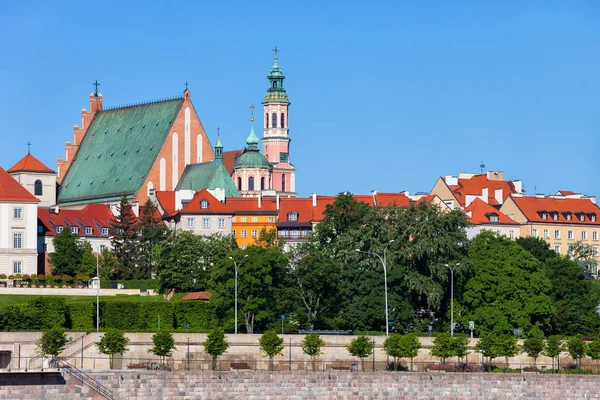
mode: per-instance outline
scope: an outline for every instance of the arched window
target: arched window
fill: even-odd
[[[265,128],[268,129],[269,127],[269,116],[267,112],[265,115]]]
[[[280,127],[283,128],[285,127],[285,115],[283,112],[280,117]]]
[[[240,190],[241,192],[242,188],[242,181],[241,177],[238,177],[238,190]]]
[[[277,82],[275,81],[273,81],[272,87],[275,88],[277,88]]]
[[[41,196],[43,193],[43,186],[41,180],[39,180],[39,179],[35,181],[34,186],[34,195],[38,196],[39,195]]]
[[[252,176],[248,178],[248,189],[249,191],[253,191],[254,189],[254,176],[253,178]]]
[[[272,115],[272,128],[277,128],[277,115],[278,114],[274,113]]]
[[[261,190],[265,190],[265,178],[263,177],[261,177]]]
[[[282,192],[285,192],[286,190],[286,179],[285,174],[282,174]]]

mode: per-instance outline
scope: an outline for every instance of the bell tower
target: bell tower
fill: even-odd
[[[278,63],[278,55],[279,51],[276,46],[274,49],[274,63],[268,76],[269,84],[265,97],[262,103],[264,108],[263,119],[264,117],[264,135],[262,139],[264,155],[273,166],[272,183],[272,188],[276,190],[280,195],[286,196],[295,197],[295,169],[293,165],[290,161],[290,154],[289,150],[290,146],[289,129],[288,123],[289,117],[288,111],[290,103],[283,85],[285,77]]]

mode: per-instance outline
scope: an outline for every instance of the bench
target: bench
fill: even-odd
[[[130,364],[127,366],[129,370],[130,369],[147,369],[148,367],[149,366],[145,363],[138,363],[136,364]]]
[[[233,362],[231,363],[230,364],[231,370],[247,370],[251,369],[249,364],[246,362]]]
[[[357,371],[357,364],[352,364],[351,366],[345,365],[335,365],[331,367],[331,370],[334,371],[348,371],[353,372]]]

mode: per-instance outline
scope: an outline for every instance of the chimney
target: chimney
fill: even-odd
[[[276,209],[279,210],[280,208],[280,197],[278,193],[276,196]]]
[[[511,182],[513,183],[515,190],[515,192],[518,193],[522,194],[523,192],[522,181],[518,180],[514,181]]]
[[[373,198],[373,206],[376,207],[377,205],[377,199],[376,201],[377,192],[376,190],[372,190],[371,194]]]
[[[503,204],[503,189],[499,188],[500,189],[495,189],[495,200],[496,200],[498,204]]]
[[[482,200],[487,203],[488,203],[489,196],[488,192],[488,188],[482,188]]]
[[[258,201],[258,209],[261,209],[262,207],[261,208],[262,204],[262,198],[260,192],[257,197]]]
[[[90,95],[90,113],[95,113],[99,111],[102,111],[102,94],[98,93],[96,96],[93,92]]]
[[[312,207],[316,207],[317,205],[317,195],[318,194],[314,193],[310,196],[312,196]]]

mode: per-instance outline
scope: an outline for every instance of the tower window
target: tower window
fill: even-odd
[[[263,177],[261,177],[261,181],[259,182],[261,182],[260,187],[261,185],[261,190],[265,190],[265,178]]]
[[[268,130],[269,126],[269,116],[267,112],[265,115],[265,128],[267,128]]]
[[[273,88],[277,88],[277,82],[275,81],[273,81],[272,86]]]
[[[252,176],[248,178],[248,189],[249,191],[253,191],[254,189],[254,176],[253,178]]]
[[[285,192],[286,190],[286,179],[285,174],[282,174],[282,191]]]
[[[277,115],[278,114],[274,113],[272,115],[272,128],[277,128]]]
[[[285,115],[283,112],[280,117],[280,127],[283,128],[285,127]]]
[[[241,177],[238,177],[238,190],[240,190],[241,192],[242,186],[242,181]]]
[[[43,188],[41,180],[39,180],[39,179],[35,181],[34,186],[34,195],[39,196],[37,195],[41,196],[43,192]]]

